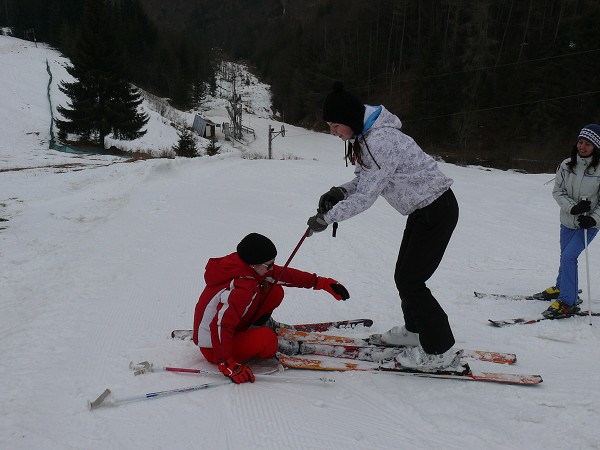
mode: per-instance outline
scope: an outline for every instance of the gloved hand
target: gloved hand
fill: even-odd
[[[350,296],[347,290],[344,286],[334,279],[322,277],[318,277],[314,290],[324,290],[331,294],[336,300],[347,300]]]
[[[307,222],[307,223],[312,235],[312,232],[319,232],[324,231],[327,227],[328,226],[327,222],[325,222],[323,213],[319,212],[314,216],[310,217]]]
[[[346,199],[346,190],[341,187],[332,187],[329,191],[325,193],[320,197],[318,207],[318,212],[325,213],[329,211],[332,207],[340,201]]]
[[[253,383],[255,380],[254,374],[250,368],[243,364],[235,362],[231,356],[230,358],[223,362],[218,365],[218,370],[237,384],[245,383],[249,381]]]
[[[577,218],[579,225],[579,227],[584,229],[589,228],[596,226],[596,222],[595,219],[590,216],[581,215]]]
[[[570,214],[575,215],[579,215],[590,211],[591,209],[591,202],[588,200],[581,200],[580,202],[571,208],[570,213]]]

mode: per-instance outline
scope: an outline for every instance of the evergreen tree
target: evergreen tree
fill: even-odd
[[[217,139],[214,135],[210,138],[210,142],[206,149],[206,152],[208,156],[213,156],[219,153],[221,147],[217,145]]]
[[[82,141],[104,146],[106,136],[112,133],[115,138],[127,140],[135,139],[145,134],[144,126],[148,120],[148,115],[138,112],[137,108],[142,101],[139,91],[123,79],[123,65],[118,38],[110,31],[110,24],[113,18],[107,3],[103,0],[99,1],[87,0],[82,18],[77,28],[76,38],[73,42],[72,66],[66,69],[77,81],[61,83],[60,90],[69,97],[68,108],[60,105],[57,109],[66,120],[57,119],[56,123],[61,135],[72,134],[79,136]]]
[[[191,87],[191,94],[192,104],[194,108],[200,108],[205,100],[206,98],[206,93],[207,87],[203,82],[199,81],[200,82],[194,82]]]
[[[185,129],[178,133],[179,137],[178,143],[173,147],[173,151],[175,152],[177,156],[186,157],[190,158],[198,156],[197,151],[196,142],[192,132],[187,129]]]

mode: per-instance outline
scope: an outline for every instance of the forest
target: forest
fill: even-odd
[[[155,23],[151,21],[139,0],[5,0],[5,7],[0,13],[0,26],[10,26],[15,36],[47,43],[71,58],[78,53],[78,48],[85,40],[81,38],[86,34],[84,13],[86,3],[105,3],[110,15],[100,26],[106,28],[101,32],[112,35],[111,40],[118,48],[119,60],[115,60],[110,68],[119,76],[152,93],[170,99],[173,105],[184,109],[198,106],[207,88],[214,83],[212,53],[210,49],[191,40],[181,33],[164,31]]]
[[[568,155],[580,128],[587,123],[600,121],[600,2],[592,0],[381,0],[368,2],[356,0],[224,0],[218,3],[205,0],[113,0],[119,18],[111,25],[130,52],[129,76],[138,85],[188,108],[202,101],[197,88],[212,79],[212,62],[217,54],[249,63],[272,88],[274,107],[286,122],[317,130],[326,129],[320,118],[321,105],[335,80],[342,80],[347,88],[368,104],[383,104],[402,119],[404,132],[414,137],[424,149],[451,162],[538,171],[551,171]],[[0,14],[0,25],[6,23],[25,29],[35,26],[39,39],[49,41],[67,54],[75,43],[69,30],[76,27],[79,0],[7,0],[7,14]]]

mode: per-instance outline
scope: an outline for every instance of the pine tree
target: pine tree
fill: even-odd
[[[221,147],[217,145],[217,141],[216,136],[213,135],[210,139],[210,143],[209,144],[206,148],[206,154],[209,156],[213,156],[219,153]]]
[[[175,152],[177,156],[186,157],[190,158],[198,156],[197,151],[196,142],[192,133],[192,132],[187,129],[185,129],[178,133],[179,137],[178,143],[173,147],[173,151]]]
[[[138,112],[137,108],[142,101],[139,91],[121,77],[124,72],[118,37],[109,29],[112,17],[107,3],[103,0],[98,1],[86,0],[84,12],[78,27],[73,45],[72,65],[66,69],[77,81],[61,83],[60,90],[70,98],[67,107],[60,105],[57,109],[66,120],[57,119],[56,123],[61,135],[70,134],[77,135],[83,141],[104,146],[106,138],[111,132],[116,139],[131,140],[146,134],[143,128],[148,120],[147,114]]]

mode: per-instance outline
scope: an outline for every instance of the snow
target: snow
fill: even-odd
[[[109,387],[116,399],[223,380],[222,376],[157,373],[134,376],[128,363],[146,361],[162,366],[212,369],[192,343],[170,339],[171,329],[191,327],[194,307],[203,286],[203,271],[207,258],[229,254],[242,237],[253,230],[271,237],[278,247],[278,261],[283,264],[301,238],[321,192],[352,178],[352,168],[344,165],[342,143],[337,138],[286,125],[286,135],[273,139],[275,159],[247,159],[244,154],[267,154],[269,124],[278,131],[281,124],[269,119],[268,88],[255,82],[242,95],[256,114],[244,113],[243,122],[258,133],[246,149],[218,138],[223,152],[215,157],[156,159],[126,163],[122,158],[95,155],[71,155],[48,150],[50,112],[46,95],[46,58],[53,70],[53,107],[65,101],[55,84],[66,78],[65,59],[51,48],[0,35],[0,136],[0,316],[1,392],[0,448],[20,449],[229,448],[261,449],[520,448],[535,449],[600,448],[600,322],[585,317],[498,329],[487,325],[487,319],[534,315],[547,307],[547,303],[475,299],[471,292],[534,293],[554,283],[558,261],[558,208],[551,195],[552,174],[525,174],[440,163],[441,169],[455,180],[453,187],[462,209],[459,223],[442,264],[428,284],[449,315],[459,347],[515,352],[520,360],[513,367],[479,362],[471,364],[477,370],[542,374],[543,384],[530,387],[402,377],[381,373],[327,373],[337,381],[327,385],[313,379],[321,373],[290,371],[301,381],[259,380],[255,384],[217,386],[200,391],[88,411],[87,404]],[[290,289],[274,318],[290,323],[369,317],[375,320],[370,332],[382,332],[403,321],[392,272],[405,220],[381,199],[370,210],[340,225],[336,239],[329,230],[304,240],[291,265],[340,280],[352,294],[347,302],[337,302],[324,292]],[[147,139],[129,148],[169,149],[178,137],[169,120],[152,113]],[[593,310],[600,310],[598,274],[600,253],[594,242],[588,250]],[[219,123],[228,119],[222,102],[216,100],[204,115]],[[585,259],[580,257],[580,285],[587,310]],[[366,337],[367,329],[339,333]]]

